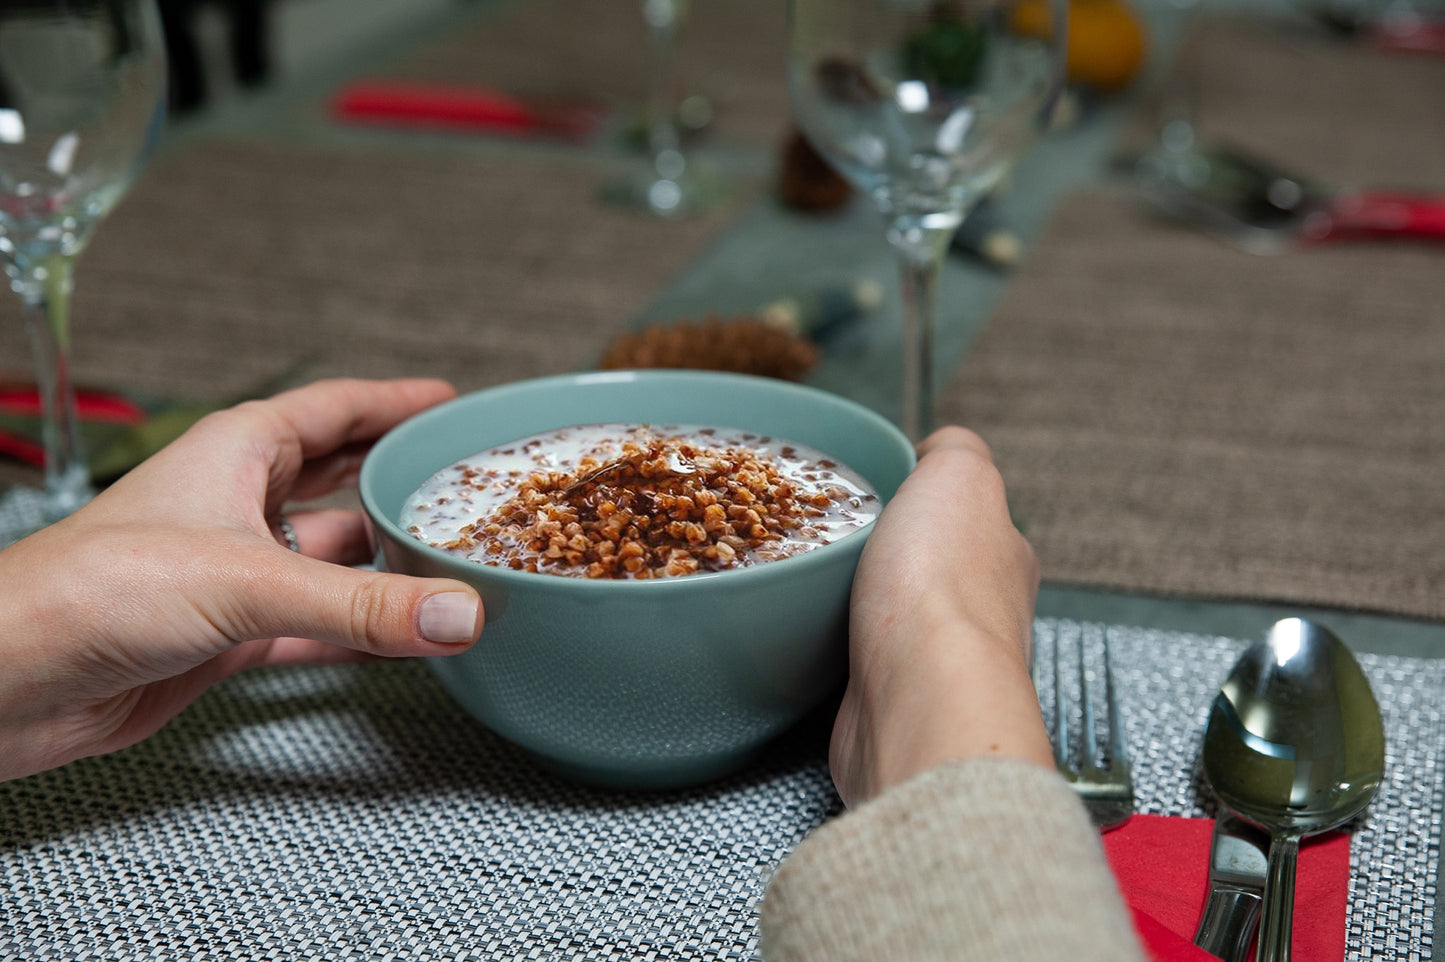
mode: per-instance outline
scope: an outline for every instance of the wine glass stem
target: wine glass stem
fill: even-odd
[[[676,39],[686,0],[643,0],[643,13],[649,29],[653,50],[653,71],[648,136],[654,170],[659,179],[675,181],[682,175],[685,163],[680,147],[680,138],[676,123],[676,108],[675,97]]]
[[[1166,0],[1165,9],[1170,18],[1174,54],[1159,97],[1156,135],[1159,147],[1175,155],[1186,155],[1196,147],[1199,107],[1200,59],[1199,38],[1194,35],[1193,26],[1198,20],[1197,9],[1204,0]]]
[[[69,313],[73,280],[74,256],[55,253],[15,283],[25,306],[26,326],[31,339],[42,410],[42,428],[45,459],[45,514],[48,521],[60,520],[87,502],[94,494],[81,441],[74,386],[71,379]]]
[[[933,345],[935,321],[935,291],[944,255],[956,227],[941,228],[924,226],[912,220],[900,218],[890,223],[887,236],[900,262],[903,312],[902,430],[912,441],[919,441],[932,431],[933,423],[934,387],[933,380]]]

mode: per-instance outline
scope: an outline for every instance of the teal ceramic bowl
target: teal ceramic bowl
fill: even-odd
[[[452,696],[487,727],[565,775],[591,783],[634,788],[674,787],[713,778],[739,767],[833,691],[846,670],[846,618],[850,586],[868,528],[802,555],[743,569],[648,581],[580,579],[510,570],[466,561],[416,541],[397,523],[407,496],[439,469],[476,452],[542,431],[588,423],[690,423],[735,428],[799,442],[822,450],[862,474],[886,502],[914,464],[913,447],[896,428],[872,411],[833,394],[775,380],[709,372],[643,371],[592,373],[524,381],[460,397],[400,424],[373,446],[361,470],[360,491],[388,571],[455,578],[475,586],[485,602],[486,625],[479,643],[465,654],[429,659],[429,666]]]

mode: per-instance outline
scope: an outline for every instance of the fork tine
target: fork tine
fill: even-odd
[[[1087,645],[1082,637],[1077,647],[1077,671],[1079,694],[1081,705],[1081,723],[1077,736],[1077,754],[1080,769],[1097,766],[1097,745],[1095,703],[1087,667],[1085,650]]]
[[[1106,706],[1110,735],[1109,760],[1112,767],[1128,764],[1128,756],[1126,738],[1116,698],[1114,678],[1110,658],[1110,649],[1107,632],[1103,644],[1103,667],[1105,675]]]
[[[1083,799],[1095,824],[1104,832],[1124,824],[1134,812],[1135,798],[1119,697],[1113,673],[1108,631],[1098,640],[1087,633],[1066,642],[1062,632],[1055,632],[1052,655],[1054,707],[1052,746],[1058,770]],[[1072,653],[1062,650],[1069,644],[1075,645]],[[1077,694],[1069,691],[1071,685],[1078,685]],[[1107,733],[1099,730],[1100,722],[1107,726]]]
[[[1062,772],[1068,770],[1069,765],[1068,744],[1067,740],[1068,722],[1065,706],[1064,692],[1061,680],[1062,676],[1060,650],[1062,646],[1060,637],[1056,633],[1052,650],[1055,724],[1053,746],[1056,765]]]

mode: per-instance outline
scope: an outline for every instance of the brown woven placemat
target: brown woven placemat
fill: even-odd
[[[992,444],[1048,580],[1126,590],[1339,606],[1436,619],[1445,615],[1445,274],[1445,247],[1414,243],[1337,246],[1267,258],[1246,254],[1190,230],[1149,220],[1123,192],[1100,190],[1066,199],[941,402],[941,416],[977,427]],[[1204,35],[1202,128],[1328,178],[1360,184],[1402,184],[1445,191],[1445,61],[1384,55],[1233,28]]]
[[[624,113],[647,103],[655,62],[640,4],[634,0],[511,0],[479,15],[476,22],[378,65],[373,76],[408,80],[493,87],[516,96],[560,100],[590,100]],[[786,5],[780,0],[727,0],[691,3],[678,30],[675,69],[678,95],[703,95],[717,111],[708,142],[772,150],[779,142],[790,119],[785,71]]]
[[[1445,57],[1384,52],[1330,38],[1295,22],[1217,17],[1201,21],[1181,43],[1171,89],[1192,89],[1197,100],[1193,119],[1203,143],[1223,141],[1301,171],[1312,180],[1340,187],[1373,188],[1390,187],[1445,192]],[[1155,108],[1140,108],[1135,138],[1146,133]]]
[[[597,202],[600,173],[588,166],[539,157],[478,157],[220,140],[189,145],[151,167],[79,260],[74,308],[74,376],[77,382],[170,397],[225,401],[290,370],[305,376],[441,376],[466,390],[520,378],[591,368],[607,344],[730,216],[729,208],[691,221],[666,221]],[[31,363],[16,298],[0,298],[0,370],[24,373]],[[0,468],[0,480],[34,480],[7,465]]]

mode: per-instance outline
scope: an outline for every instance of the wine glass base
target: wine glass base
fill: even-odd
[[[51,522],[46,511],[46,498],[44,492],[35,488],[15,487],[0,493],[0,549],[48,526]]]
[[[79,481],[71,484],[60,484],[49,490],[20,486],[0,490],[0,548],[26,537],[68,516],[82,507],[94,497],[95,493],[82,469]]]
[[[693,94],[685,97],[678,103],[671,119],[681,146],[685,147],[701,138],[712,126],[716,117],[716,109],[711,100],[700,94]],[[651,136],[654,129],[654,108],[649,104],[639,104],[624,112],[618,135],[621,143],[628,151],[645,153],[651,150]]]
[[[709,170],[691,164],[677,177],[660,177],[651,167],[606,184],[601,189],[600,196],[605,203],[648,213],[665,218],[679,218],[698,215],[714,208],[726,199],[729,192],[722,178]]]

